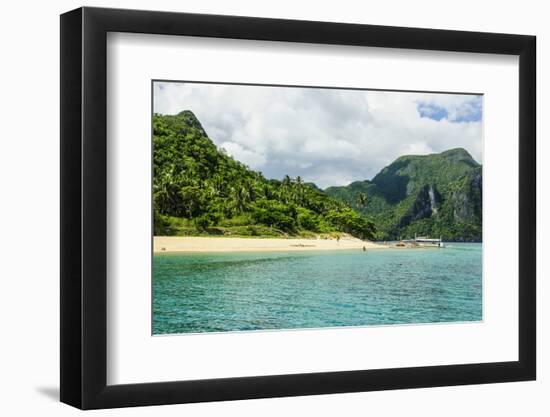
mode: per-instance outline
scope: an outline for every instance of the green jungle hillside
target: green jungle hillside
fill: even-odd
[[[300,178],[268,179],[231,157],[223,150],[216,147],[191,111],[184,111],[176,115],[155,114],[153,118],[154,164],[153,194],[154,206],[154,235],[182,236],[190,235],[253,236],[271,237],[314,236],[327,236],[347,233],[362,239],[391,240],[421,236],[441,237],[448,241],[482,241],[482,168],[466,150],[460,148],[426,156],[402,156],[385,168],[371,180],[353,182],[347,186],[333,187],[322,190],[312,183],[306,183]]]
[[[301,178],[268,179],[232,158],[222,149],[218,149],[210,139],[198,120],[191,111],[184,111],[176,115],[166,115],[154,114],[153,119],[153,170],[154,234],[173,236],[198,235],[249,236],[304,236],[349,234],[362,239],[373,239],[376,231],[373,223],[368,216],[353,209],[345,201],[341,201],[327,195],[312,184],[305,184]]]
[[[324,192],[330,196],[346,203],[355,210],[372,218],[377,226],[379,239],[390,240],[420,236],[442,237],[446,241],[482,241],[482,166],[476,162],[466,150],[458,148],[440,153],[422,156],[402,156],[385,168],[370,181],[358,181],[342,187],[329,187]]]

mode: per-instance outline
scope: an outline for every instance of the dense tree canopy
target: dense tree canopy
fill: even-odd
[[[348,203],[351,207],[364,214],[373,218],[378,227],[378,238],[386,240],[405,238],[412,238],[415,234],[436,237],[441,237],[445,240],[466,241],[482,241],[482,168],[465,149],[456,148],[438,154],[407,156],[402,156],[386,167],[370,181],[357,181],[342,187],[329,187],[324,191],[332,197]]]
[[[156,235],[175,235],[208,234],[265,236],[328,234],[342,232],[364,239],[372,239],[376,231],[374,224],[368,217],[351,208],[348,203],[328,196],[313,184],[307,184],[300,178],[266,179],[261,173],[253,171],[227,154],[224,150],[216,147],[192,112],[184,111],[174,116],[155,114],[153,118],[153,171],[154,231]]]
[[[441,237],[445,240],[482,240],[482,167],[463,149],[454,149],[438,154],[419,156],[402,156],[382,170],[370,181],[357,181],[343,187],[330,187],[323,191],[312,183],[305,183],[302,178],[268,179],[233,158],[223,150],[216,147],[192,112],[184,111],[176,115],[153,115],[154,165],[153,193],[155,235],[183,235],[210,234],[248,236],[306,236],[345,233],[364,239],[388,240],[412,237],[416,234]]]

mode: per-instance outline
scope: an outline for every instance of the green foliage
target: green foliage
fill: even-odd
[[[362,239],[365,239],[375,234],[376,230],[373,223],[357,212],[350,208],[340,211],[332,211],[328,213],[328,217],[332,223],[338,226],[340,230],[358,237]]]
[[[154,231],[156,235],[177,235],[214,234],[248,236],[310,236],[315,233],[345,232],[364,239],[374,238],[375,229],[372,220],[351,209],[348,204],[327,195],[312,183],[305,183],[300,177],[294,178],[287,176],[281,180],[267,179],[260,173],[251,170],[216,147],[192,112],[185,111],[173,116],[154,114],[153,119],[153,172]]]
[[[285,232],[293,234],[297,229],[296,219],[297,213],[295,206],[291,204],[288,205],[278,201],[272,200],[259,200],[256,203],[252,211],[251,216],[255,223],[262,224],[279,229]]]
[[[458,148],[438,154],[419,156],[403,156],[385,168],[370,181],[357,181],[345,187],[329,187],[325,191],[328,195],[347,203],[356,210],[372,218],[378,226],[377,238],[385,240],[414,237],[415,234],[437,237],[454,241],[480,241],[482,237],[482,188],[481,184],[482,168],[465,150]]]
[[[302,207],[297,208],[297,222],[299,227],[305,230],[308,230],[316,232],[320,231],[319,219],[317,215],[312,211]]]
[[[482,240],[482,219],[481,166],[463,149],[454,149],[438,154],[422,156],[403,156],[385,168],[370,181],[358,181],[344,187],[329,187],[324,192],[312,183],[306,183],[300,178],[266,179],[262,174],[251,170],[216,147],[192,112],[185,111],[173,116],[155,114],[153,118],[153,132],[154,148],[153,165],[154,234],[159,235],[180,235],[209,234],[251,236],[284,236],[322,234],[345,232],[360,238],[388,240],[424,235],[441,237],[445,240]]]

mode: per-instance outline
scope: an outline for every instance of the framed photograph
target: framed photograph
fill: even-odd
[[[536,254],[535,37],[529,36],[228,16],[91,8],[84,7],[61,15],[61,402],[87,409],[533,380],[536,375]]]

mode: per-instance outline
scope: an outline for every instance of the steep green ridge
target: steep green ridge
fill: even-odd
[[[305,184],[300,177],[293,179],[287,176],[281,180],[266,179],[261,173],[253,171],[214,145],[192,111],[184,111],[174,116],[155,114],[153,118],[153,183],[154,235],[194,235],[209,234],[237,236],[310,236],[314,234],[329,234],[343,232],[362,238],[373,238],[375,231],[374,224],[365,216],[352,209],[345,203],[328,196],[312,184]]]
[[[385,168],[370,181],[358,181],[342,187],[329,187],[324,191],[329,195],[349,204],[352,208],[373,218],[379,230],[378,238],[385,240],[414,237],[415,234],[436,237],[442,236],[444,240],[465,241],[482,241],[482,168],[465,149],[457,148],[437,154],[418,156],[402,156]]]

